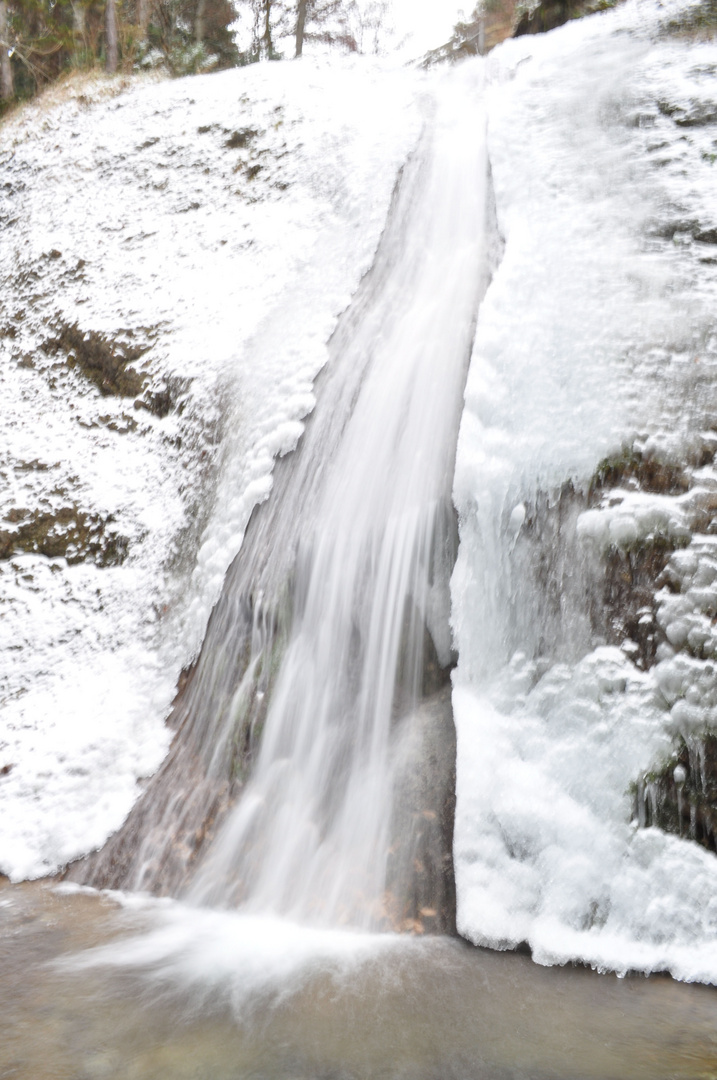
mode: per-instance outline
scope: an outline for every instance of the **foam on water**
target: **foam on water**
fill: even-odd
[[[113,894],[121,903],[128,902],[134,912],[149,920],[150,928],[145,933],[57,960],[58,969],[71,972],[107,969],[137,973],[146,980],[144,989],[153,1001],[158,993],[189,1000],[192,1013],[200,1013],[206,1003],[214,1011],[221,1002],[228,1004],[243,1021],[301,990],[306,981],[320,973],[340,983],[353,977],[361,964],[396,950],[410,949],[411,939],[399,936],[313,928],[271,916],[256,916],[149,901],[139,902]]]

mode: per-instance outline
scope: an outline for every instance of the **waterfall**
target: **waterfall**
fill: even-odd
[[[272,496],[255,514],[209,626],[201,656],[174,718],[178,731],[171,756],[123,829],[89,866],[85,880],[183,893],[194,903],[233,906],[330,924],[381,925],[391,916],[387,887],[400,892],[415,860],[404,836],[398,853],[394,841],[401,812],[395,792],[411,786],[416,728],[427,722],[422,699],[436,691],[451,662],[449,579],[456,548],[451,490],[463,389],[480,299],[487,283],[486,205],[487,171],[480,64],[468,64],[442,78],[421,141],[402,173],[377,258],[331,342],[331,361],[320,381],[318,405],[296,453],[278,462]],[[422,813],[415,806],[404,814],[406,829]],[[423,809],[425,827],[437,814]]]

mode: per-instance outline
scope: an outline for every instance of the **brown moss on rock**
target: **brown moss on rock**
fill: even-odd
[[[683,466],[663,461],[654,456],[646,456],[632,446],[624,448],[619,454],[606,458],[599,464],[590,484],[588,498],[592,506],[601,497],[605,490],[618,487],[629,487],[652,493],[678,495],[688,491],[691,481]]]
[[[145,410],[161,419],[176,409],[181,412],[181,400],[189,387],[189,380],[176,377],[154,380],[148,371],[137,368],[137,363],[152,348],[157,335],[156,328],[120,331],[112,337],[94,330],[82,330],[77,323],[69,324],[59,321],[56,336],[46,340],[40,348],[48,357],[64,353],[66,367],[71,370],[77,369],[106,396],[134,399],[133,406],[135,410]],[[135,430],[136,422],[125,417],[121,424],[100,418],[108,427],[121,433]]]
[[[0,523],[0,559],[7,559],[22,553],[40,554],[50,558],[65,558],[70,565],[88,560],[102,567],[120,565],[127,556],[129,541],[113,528],[114,517],[81,511],[77,505],[73,503],[52,511],[12,508]]]
[[[84,331],[75,323],[70,325],[63,324],[58,335],[43,344],[42,349],[48,355],[54,355],[61,350],[66,354],[66,363],[69,368],[79,368],[86,377],[97,386],[101,394],[125,397],[135,397],[142,393],[148,381],[148,376],[138,371],[131,365],[141,358],[151,346],[147,344],[132,344],[128,341],[121,341],[116,338],[112,339],[97,331]]]

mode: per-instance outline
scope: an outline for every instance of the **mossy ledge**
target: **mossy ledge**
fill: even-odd
[[[101,567],[116,566],[125,561],[129,547],[129,539],[116,531],[113,515],[103,516],[81,510],[75,502],[53,510],[30,510],[19,508],[10,509],[0,523],[0,559],[8,559],[20,554],[37,554],[52,558],[65,558],[69,565],[89,560]]]
[[[189,387],[188,380],[179,378],[164,379],[158,385],[147,370],[143,370],[136,365],[153,346],[157,336],[156,328],[139,331],[133,330],[119,331],[113,337],[94,330],[83,330],[78,323],[57,322],[55,335],[44,342],[41,347],[45,355],[53,357],[62,353],[68,370],[78,369],[84,377],[96,386],[102,396],[134,398],[134,409],[145,409],[159,418],[165,417],[174,409],[181,413],[181,399]]]

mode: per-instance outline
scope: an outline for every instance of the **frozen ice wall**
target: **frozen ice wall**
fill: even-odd
[[[715,69],[717,46],[669,36],[661,28],[677,10],[633,3],[543,36],[506,42],[489,59],[489,148],[504,255],[482,307],[467,386],[454,492],[460,518],[460,552],[452,583],[454,630],[460,658],[453,684],[458,743],[456,855],[459,930],[475,943],[505,948],[527,940],[539,962],[551,963],[576,958],[617,971],[667,969],[683,979],[717,980],[717,860],[693,842],[632,824],[631,783],[670,754],[676,718],[660,688],[676,662],[667,647],[656,667],[637,667],[627,649],[606,645],[591,626],[586,603],[599,553],[662,532],[674,542],[693,543],[679,499],[626,491],[585,514],[585,491],[601,459],[627,445],[664,460],[684,458],[695,437],[708,444],[717,347],[711,322],[717,299],[717,279],[706,227],[715,222]],[[554,522],[541,567],[525,561],[541,514]],[[559,594],[550,613],[540,591],[561,560]],[[708,467],[699,482],[711,491],[715,476]]]

